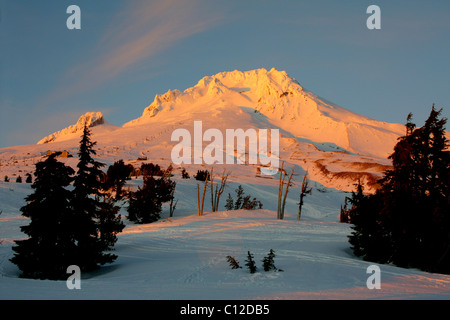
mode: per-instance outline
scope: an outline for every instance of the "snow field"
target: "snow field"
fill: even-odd
[[[302,221],[296,222],[296,190],[292,189],[288,195],[285,220],[276,220],[276,186],[263,186],[243,184],[244,191],[262,201],[264,206],[261,210],[248,211],[244,210],[211,212],[207,193],[204,216],[198,216],[196,204],[196,179],[184,180],[175,175],[177,183],[175,197],[179,202],[173,218],[167,218],[168,210],[166,206],[163,211],[163,219],[152,224],[136,225],[124,220],[127,226],[119,236],[115,247],[118,258],[113,264],[103,266],[99,271],[82,275],[81,290],[68,290],[65,281],[32,280],[18,278],[19,270],[8,260],[12,255],[13,239],[22,237],[18,226],[26,223],[26,219],[21,218],[18,208],[24,204],[23,198],[32,190],[25,184],[0,182],[0,197],[3,213],[0,217],[0,236],[3,240],[0,250],[0,299],[159,299],[168,300],[327,299],[450,299],[450,277],[381,264],[381,290],[369,290],[365,284],[370,275],[365,272],[371,263],[353,257],[346,237],[351,232],[350,225],[338,223],[337,216],[345,193],[330,189],[325,192],[314,190],[310,198],[306,198]],[[261,261],[271,248],[275,251],[275,266],[284,272],[264,272]],[[258,269],[253,275],[244,267],[248,250],[252,253]],[[229,255],[235,257],[243,268],[232,270],[225,258]],[[238,184],[234,182],[226,189],[221,202],[222,207],[228,192],[233,193]],[[123,206],[123,216],[127,212]],[[130,184],[139,184],[138,180]]]

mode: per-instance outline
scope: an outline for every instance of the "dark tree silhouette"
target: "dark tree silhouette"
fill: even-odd
[[[440,119],[441,110],[437,111],[433,106],[429,116],[423,127],[417,128],[412,122],[412,115],[408,115],[406,127],[406,135],[400,138],[391,156],[393,168],[385,172],[384,178],[380,180],[381,187],[375,195],[363,195],[361,191],[353,195],[351,201],[352,207],[349,215],[354,231],[349,239],[355,253],[367,260],[392,263],[404,267],[413,267],[432,272],[450,273],[450,158],[449,145],[445,135],[446,118]]]
[[[239,264],[239,263],[235,258],[231,256],[228,256],[226,257],[229,264],[232,269],[235,269],[242,268]]]
[[[65,188],[71,183],[74,170],[57,161],[54,156],[49,156],[46,160],[36,164],[35,181],[32,185],[33,193],[26,197],[27,204],[21,208],[22,215],[29,218],[29,224],[20,228],[30,238],[15,241],[18,246],[12,247],[15,254],[11,261],[18,266],[22,272],[21,277],[44,279],[63,279],[67,278],[66,270],[69,265],[76,263],[75,257],[76,247],[73,241],[75,231],[73,223],[73,212],[70,205],[71,193]]]
[[[111,189],[116,192],[116,199],[120,199],[122,196],[122,188],[126,181],[130,176],[133,171],[133,166],[129,164],[130,165],[126,165],[122,159],[118,161],[114,162],[114,164],[108,167],[106,175],[105,188],[107,189]]]
[[[93,158],[96,154],[94,147],[97,143],[90,140],[90,129],[85,125],[80,143],[79,155],[79,161],[77,165],[78,170],[74,180],[73,198],[72,205],[76,218],[77,231],[75,238],[78,244],[78,254],[77,258],[78,264],[82,271],[88,271],[96,269],[101,265],[113,262],[118,256],[104,252],[113,250],[112,244],[117,233],[121,232],[124,226],[119,217],[114,218],[117,212],[113,205],[100,201],[105,196],[100,192],[104,187],[102,181],[103,173],[101,169],[104,165]],[[105,235],[107,231],[110,235]]]
[[[246,264],[245,264],[251,273],[255,273],[257,269],[256,264],[255,266],[255,261],[253,259],[253,255],[248,251],[247,259],[246,260]]]
[[[174,190],[176,186],[176,183],[166,176],[156,179],[152,176],[148,176],[144,178],[143,188],[139,187],[137,191],[129,193],[128,219],[136,223],[151,223],[160,219],[160,214],[162,210],[162,204],[172,200],[174,196]]]
[[[278,270],[277,269],[274,263],[275,253],[272,248],[270,250],[267,256],[263,258],[262,263],[263,261],[263,267],[264,271]]]

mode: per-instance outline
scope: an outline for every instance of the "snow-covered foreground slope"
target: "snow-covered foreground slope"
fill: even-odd
[[[22,199],[31,191],[30,185],[0,182],[0,202],[3,213],[0,217],[0,238],[4,241],[0,248],[0,299],[165,299],[169,300],[226,299],[450,299],[450,276],[428,273],[381,264],[381,289],[367,289],[366,282],[369,276],[366,272],[371,263],[360,260],[352,255],[347,239],[351,230],[349,225],[339,223],[337,215],[345,193],[332,189],[313,190],[313,194],[306,198],[301,222],[296,221],[298,189],[292,189],[288,195],[285,220],[276,220],[276,190],[274,186],[242,183],[245,191],[263,202],[263,209],[252,211],[222,211],[214,213],[208,212],[210,204],[205,201],[205,215],[198,216],[196,210],[196,183],[195,179],[183,180],[176,175],[177,185],[175,197],[179,201],[173,218],[167,219],[167,207],[163,210],[164,219],[152,224],[135,225],[125,220],[127,226],[119,236],[116,246],[117,261],[93,273],[82,275],[81,290],[68,290],[65,281],[56,281],[21,279],[17,267],[7,260],[12,256],[13,239],[24,237],[18,227],[28,222],[20,216],[19,208],[26,202]],[[261,261],[271,248],[276,252],[275,265],[284,272],[263,272]],[[244,266],[248,250],[253,254],[259,270],[252,275]],[[229,255],[235,257],[244,268],[232,270],[225,259]],[[225,191],[232,193],[240,182],[232,182]],[[131,180],[130,187],[138,186],[142,181]]]

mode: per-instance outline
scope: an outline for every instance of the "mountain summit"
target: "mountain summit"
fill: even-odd
[[[98,147],[97,157],[111,163],[120,159],[132,164],[145,158],[165,166],[172,163],[172,150],[178,143],[173,140],[172,133],[178,129],[184,129],[192,135],[196,134],[194,124],[200,122],[203,130],[200,134],[204,148],[212,143],[202,135],[209,128],[224,134],[228,129],[279,129],[279,159],[285,164],[284,168],[297,168],[297,173],[308,171],[310,179],[325,186],[347,191],[353,191],[355,182],[359,181],[366,186],[367,191],[373,190],[382,174],[392,163],[386,158],[392,153],[398,137],[404,134],[404,126],[375,120],[348,110],[330,102],[305,89],[299,82],[284,71],[263,69],[223,72],[203,77],[193,86],[182,91],[175,89],[156,95],[152,103],[144,109],[141,116],[120,126],[110,125],[100,112],[89,112],[79,118],[77,123],[41,139],[37,145],[8,148],[0,152],[0,160],[9,163],[10,159],[24,158],[24,170],[28,158],[39,157],[49,149],[76,152],[82,129],[85,124],[91,127]],[[264,168],[247,163],[229,169],[241,178],[246,175],[250,180]],[[222,144],[227,157],[237,157],[233,152]],[[190,164],[192,170],[201,169],[205,164]],[[195,154],[195,145],[190,144]]]
[[[211,113],[219,106],[233,105],[253,110],[265,116],[270,123],[297,137],[321,143],[331,143],[348,151],[364,155],[386,158],[392,151],[398,136],[403,134],[405,128],[400,124],[392,124],[375,120],[347,110],[324,99],[304,89],[297,80],[291,77],[284,71],[279,71],[273,68],[269,71],[263,68],[244,72],[240,71],[222,72],[215,75],[202,78],[196,85],[182,92],[178,90],[170,90],[164,94],[155,96],[154,100],[144,111],[141,117],[125,124],[124,127],[147,123],[151,118],[156,117],[160,120],[165,117],[171,117],[175,114],[181,118],[189,113],[198,112]]]

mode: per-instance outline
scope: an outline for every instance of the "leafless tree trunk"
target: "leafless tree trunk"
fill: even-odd
[[[173,203],[174,197],[174,193],[175,189],[173,189],[171,196],[170,206],[169,217],[173,217],[173,214],[176,208],[176,207],[178,200]]]
[[[278,191],[278,195],[277,214],[277,219],[281,219],[281,204],[282,190],[283,184],[282,186],[282,181],[284,181],[284,179],[285,173],[283,169],[284,163],[283,161],[282,164],[280,171],[279,187]]]
[[[284,213],[286,200],[287,194],[289,190],[290,184],[291,186],[291,181],[294,171],[294,169],[292,169],[292,170],[287,183],[282,206],[281,211],[281,219],[284,219]]]
[[[220,198],[227,184],[227,181],[229,174],[225,174],[225,169],[223,172],[221,177],[220,186],[216,185],[216,187],[214,190],[213,177],[213,170],[211,170],[211,198],[212,212],[218,211],[219,204]]]
[[[285,181],[286,173],[284,169],[283,168],[284,164],[283,162],[280,171],[279,187],[278,192],[278,198],[277,215],[277,219],[283,219],[284,217],[284,212],[287,194],[289,190],[290,184],[291,186],[291,181],[294,171],[293,169],[291,173],[289,176],[287,183],[286,189],[283,197],[283,192]]]
[[[300,198],[298,214],[297,221],[300,221],[302,208],[303,204],[303,200],[304,198],[307,194],[311,194],[312,190],[313,189],[309,187],[309,182],[307,178],[308,172],[306,172],[303,178],[301,190],[300,194]]]
[[[205,180],[205,184],[203,189],[203,193],[201,202],[200,204],[199,186],[197,183],[197,191],[198,209],[198,215],[201,216],[203,215],[204,201],[206,192],[207,184],[209,177],[209,172],[208,172]]]

